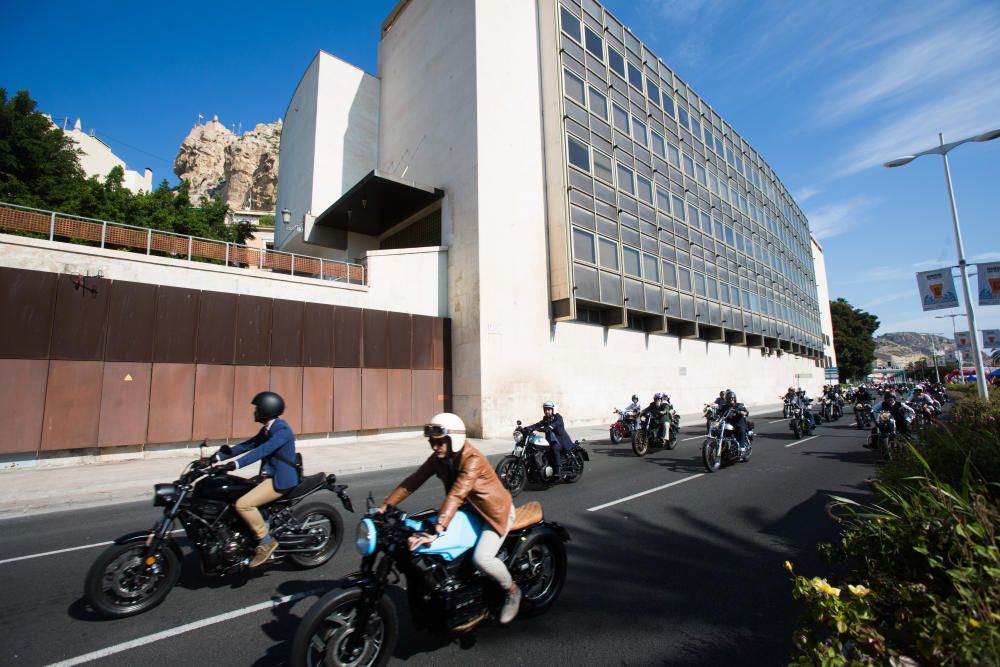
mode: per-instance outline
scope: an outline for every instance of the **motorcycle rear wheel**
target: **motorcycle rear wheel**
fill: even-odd
[[[142,560],[146,549],[144,542],[137,541],[124,544],[114,544],[104,551],[93,564],[87,574],[85,582],[85,597],[98,613],[110,618],[121,618],[140,614],[160,604],[176,583],[180,575],[181,563],[172,549],[165,545],[157,554],[159,572],[149,573]]]
[[[647,433],[643,430],[639,429],[633,434],[632,441],[632,449],[637,456],[642,457],[648,452],[649,448]]]
[[[521,459],[513,456],[507,456],[498,464],[495,470],[498,477],[503,485],[510,493],[512,497],[516,497],[525,487],[527,475],[525,467]]]
[[[519,616],[528,617],[540,615],[549,609],[559,597],[564,584],[567,572],[567,558],[564,544],[558,536],[548,530],[530,534],[525,541],[521,542],[510,562],[510,570],[515,581],[522,590],[522,598]]]
[[[291,664],[297,667],[380,667],[388,663],[395,648],[398,636],[398,619],[394,603],[386,595],[381,598],[368,620],[368,631],[358,656],[349,655],[346,648],[348,639],[352,635],[361,595],[359,588],[345,590],[337,589],[323,596],[304,616],[297,629],[291,647]]]
[[[703,443],[702,452],[703,462],[707,471],[711,473],[718,471],[721,466],[721,447],[715,439],[711,438],[707,438]]]
[[[304,505],[295,509],[295,514],[299,521],[309,534],[316,535],[322,539],[320,546],[313,552],[288,554],[289,560],[297,566],[304,569],[317,567],[329,561],[339,549],[343,538],[343,521],[339,513],[330,505],[323,503],[316,502]]]
[[[584,473],[584,461],[579,452],[574,449],[565,454],[566,463],[570,463],[575,472],[568,474],[562,476],[563,481],[567,483],[577,483]]]

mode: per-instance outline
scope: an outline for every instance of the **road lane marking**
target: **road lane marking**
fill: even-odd
[[[597,506],[588,509],[587,512],[593,512],[643,496],[649,494],[695,479],[704,475],[706,473],[699,473],[652,489],[641,492],[616,500]]]
[[[766,422],[769,424],[777,423],[785,421],[787,421],[787,418],[777,420],[773,421]]]
[[[820,436],[816,435],[813,435],[795,442],[788,444],[784,446],[786,448],[794,446],[815,438]]]
[[[70,667],[86,663],[202,628],[234,619],[246,615],[287,604],[313,595],[322,594],[327,589],[315,589],[273,599],[221,614],[196,621],[115,645],[48,665],[48,667]]]
[[[707,437],[703,435],[700,435],[696,436],[685,438],[681,440],[682,442],[696,439],[700,439],[705,437]]]
[[[114,541],[103,542],[78,546],[57,550],[27,555],[0,560],[0,566],[9,563],[71,552],[79,550],[87,549],[111,545]],[[171,531],[171,534],[182,533],[182,529]]]

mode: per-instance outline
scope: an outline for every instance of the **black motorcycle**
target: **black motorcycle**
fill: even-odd
[[[153,505],[164,508],[163,518],[150,530],[130,533],[120,537],[99,556],[88,571],[85,582],[85,597],[98,613],[113,618],[132,616],[149,610],[162,602],[179,578],[183,553],[171,534],[175,519],[179,520],[199,557],[203,573],[210,575],[232,574],[244,570],[254,556],[257,540],[234,508],[234,503],[256,485],[256,481],[229,474],[213,466],[203,458],[187,464],[178,481],[154,485]],[[343,522],[335,508],[327,501],[303,503],[305,499],[324,489],[337,494],[346,510],[354,512],[351,502],[345,491],[346,486],[336,484],[336,476],[318,473],[306,477],[294,488],[276,501],[259,508],[279,546],[272,556],[274,560],[287,559],[299,568],[314,568],[327,562],[337,552],[343,537]]]
[[[807,434],[811,433],[814,428],[814,424],[805,416],[805,412],[801,407],[793,406],[793,410],[789,422],[789,427],[793,432],[795,438],[798,439]]]
[[[560,480],[569,483],[575,483],[583,476],[585,461],[589,461],[589,455],[579,441],[575,441],[573,447],[568,451],[563,452],[560,471],[553,471],[550,463],[549,452],[550,444],[544,435],[534,433],[521,425],[519,419],[513,435],[515,444],[511,454],[503,458],[495,469],[496,473],[504,487],[515,497],[523,490],[527,482],[550,484]]]
[[[712,422],[718,418],[719,408],[717,404],[712,403],[710,404],[705,404],[703,410],[703,415],[706,421],[705,428],[706,426],[706,435],[710,433]]]
[[[787,418],[791,416],[794,409],[794,400],[782,396],[783,402],[783,417]]]
[[[734,461],[746,462],[750,459],[754,434],[752,424],[748,420],[747,445],[746,451],[741,454],[739,444],[736,439],[734,427],[725,420],[729,412],[728,409],[721,417],[712,422],[708,436],[703,442],[702,451],[704,466],[708,472],[715,472],[719,470],[722,464]]]
[[[305,614],[295,634],[291,649],[291,664],[296,667],[343,666],[369,667],[387,664],[394,650],[399,632],[397,606],[385,591],[402,578],[414,626],[449,635],[468,632],[490,617],[497,617],[506,595],[493,581],[478,571],[472,561],[473,546],[478,537],[477,516],[459,510],[446,531],[434,542],[413,552],[408,548],[407,539],[417,531],[431,531],[437,512],[430,510],[409,516],[391,505],[383,513],[370,513],[358,526],[356,545],[362,556],[361,569],[341,580],[339,587],[326,594]],[[540,503],[531,502],[517,509],[515,521],[497,555],[504,563],[522,592],[519,619],[542,614],[554,604],[563,588],[567,570],[565,543],[570,539],[567,531],[556,523],[545,521]]]
[[[865,429],[870,427],[874,417],[873,418],[872,406],[866,402],[860,401],[854,405],[854,413],[857,429]]]
[[[642,457],[652,448],[665,448],[672,451],[677,445],[677,437],[680,426],[680,416],[673,412],[670,421],[666,439],[661,438],[656,435],[656,425],[650,414],[640,415],[638,425],[632,437],[632,449],[637,456]]]
[[[874,416],[874,424],[866,446],[877,450],[884,461],[889,461],[895,456],[899,454],[901,445],[898,438],[897,427],[895,420],[890,412],[886,410],[879,410]]]

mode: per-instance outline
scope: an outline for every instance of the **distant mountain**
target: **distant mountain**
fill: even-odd
[[[915,361],[925,358],[930,359],[933,349],[944,353],[943,359],[954,360],[955,344],[951,339],[939,335],[910,332],[897,332],[884,334],[876,337],[876,358],[883,361],[888,365],[898,368]]]

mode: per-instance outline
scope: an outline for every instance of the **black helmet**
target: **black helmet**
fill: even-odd
[[[737,400],[737,397],[734,391],[728,390],[725,395],[725,400],[728,402]]]
[[[281,396],[276,393],[269,391],[259,392],[252,400],[251,404],[255,406],[254,417],[256,422],[265,423],[283,414],[285,407],[285,403]]]
[[[634,402],[638,402],[639,398],[637,394],[633,394],[631,398],[632,401]]]
[[[894,393],[890,391],[886,392],[883,397],[883,400],[890,400],[895,401],[896,397]]]

